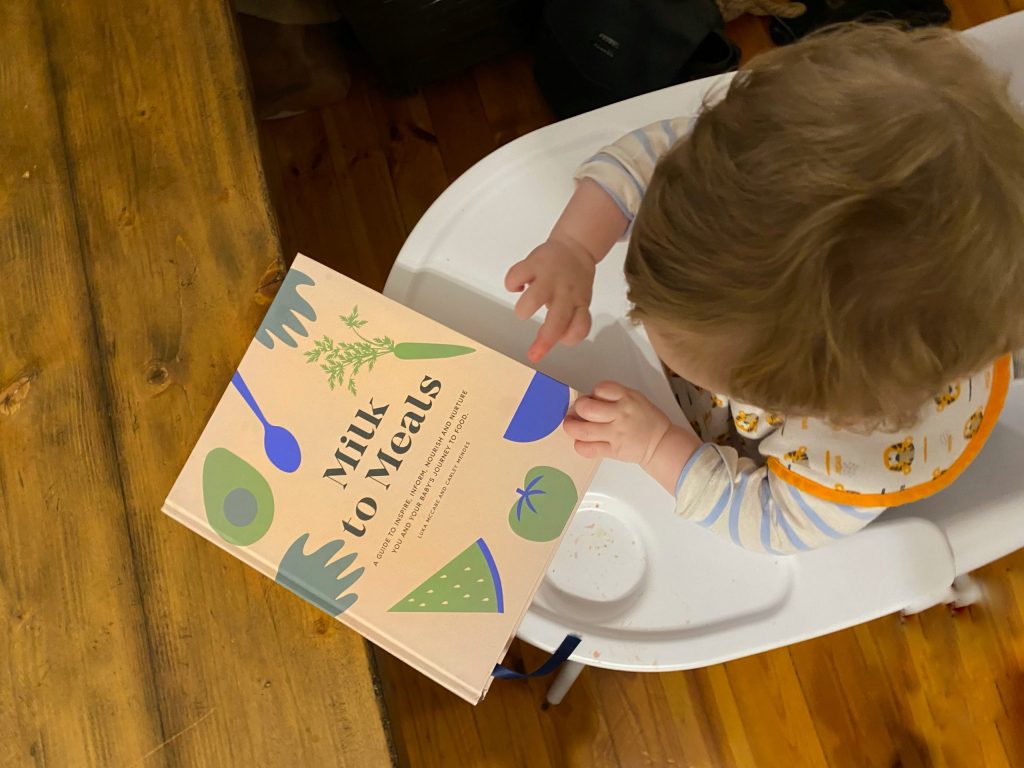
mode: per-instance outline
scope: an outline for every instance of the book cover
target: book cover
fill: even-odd
[[[581,458],[559,426],[574,394],[568,387],[423,316],[299,254],[166,501],[163,511],[474,704],[486,693],[494,665],[501,660],[596,469],[597,462]]]

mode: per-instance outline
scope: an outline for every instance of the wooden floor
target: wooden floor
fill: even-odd
[[[159,0],[4,0],[0,14],[0,473],[0,768],[232,768],[236,766],[384,766],[391,758],[366,644],[353,633],[319,634],[328,617],[160,511],[163,502],[266,311],[268,276],[276,274],[281,251],[263,172],[233,13],[228,2],[181,3]]]
[[[985,600],[956,614],[941,606],[905,620],[895,616],[788,648],[696,671],[656,674],[586,671],[560,707],[541,710],[546,681],[523,683],[497,682],[484,703],[474,709],[381,652],[378,660],[399,759],[405,766],[758,766],[1024,766],[1024,550],[978,572]],[[503,143],[552,121],[531,79],[529,58],[524,54],[502,58],[409,98],[385,98],[356,71],[353,88],[344,104],[261,126],[265,166],[280,220],[285,254],[301,250],[379,290],[406,234],[441,191],[473,163]],[[962,0],[954,5],[954,25],[962,29],[1024,7],[1024,0]],[[762,21],[748,17],[731,24],[731,34],[749,56],[770,45]],[[517,643],[510,655],[536,665],[541,653]],[[333,623],[329,632],[349,631]]]

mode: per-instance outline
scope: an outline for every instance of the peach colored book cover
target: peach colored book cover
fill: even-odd
[[[400,305],[299,254],[164,505],[165,512],[471,702],[478,702],[487,691],[494,665],[502,659],[597,465],[577,455],[559,425],[574,394],[565,386]]]

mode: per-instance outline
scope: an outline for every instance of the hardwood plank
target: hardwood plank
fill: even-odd
[[[379,290],[387,272],[381,268],[381,259],[373,252],[365,222],[358,205],[358,195],[348,175],[338,173],[338,161],[343,152],[332,144],[326,129],[323,111],[314,111],[293,117],[268,123],[262,139],[271,143],[279,170],[271,184],[278,206],[290,220],[303,222],[282,235],[282,246],[289,261],[296,252],[301,252]]]
[[[959,650],[955,641],[954,629],[945,609],[940,607],[908,618],[904,626],[908,646],[919,677],[925,680],[933,695],[928,698],[930,710],[939,730],[938,744],[944,764],[952,766],[974,765],[980,756],[981,741],[978,727],[966,705],[963,695],[964,678]],[[934,671],[942,669],[944,674],[936,675]]]
[[[43,26],[34,0],[15,0],[5,5],[0,36],[0,112],[6,117],[0,125],[0,266],[3,276],[0,304],[0,652],[0,765],[133,765],[164,739],[138,586],[132,572],[133,550],[127,532],[113,437],[103,415],[110,409],[100,375],[94,322],[87,297],[59,118],[54,100]],[[154,754],[148,765],[166,765],[163,755]]]
[[[618,766],[623,764],[618,753],[604,709],[601,704],[605,689],[603,685],[611,672],[592,668],[584,670],[559,706],[542,708],[551,678],[534,679],[529,681],[534,708],[541,707],[540,717],[545,743],[552,762],[556,766]],[[543,662],[546,654],[519,641],[512,646],[521,652],[526,667],[535,668]],[[504,696],[506,692],[503,687],[496,692]]]
[[[641,673],[616,672],[601,675],[602,695],[600,701],[616,753],[620,758],[620,763],[644,766],[661,766],[677,764],[686,758],[676,724],[662,715],[668,708],[664,690],[655,676]]]
[[[983,598],[979,604],[955,613],[951,621],[962,662],[961,695],[976,727],[980,732],[981,749],[992,765],[1007,764],[1012,766],[1024,764],[1024,742],[1019,724],[1024,723],[1024,607],[1018,600],[1019,590],[1024,584],[1020,568],[1024,563],[1024,550],[977,571],[975,578],[983,590]],[[1001,745],[1005,756],[1001,763],[999,753],[991,754],[996,745]]]
[[[543,98],[532,76],[532,66],[530,57],[524,53],[518,53],[483,63],[474,70],[474,75],[487,118],[491,126],[495,145],[500,146],[518,137],[554,121],[554,117]]]
[[[424,89],[424,95],[438,142],[438,146],[448,178],[453,181],[473,165],[495,149],[494,139],[473,73],[465,73],[446,82],[429,86]]]
[[[264,308],[259,289],[264,271],[281,257],[260,168],[255,134],[229,8],[220,2],[192,6],[153,0],[65,3],[60,0],[41,0],[68,149],[71,187],[78,203],[87,280],[97,320],[104,377],[111,392],[113,425],[138,574],[155,660],[159,710],[169,742],[161,750],[174,765],[384,765],[391,760],[363,640],[160,513],[160,504],[256,327]]]
[[[331,240],[342,219],[336,212],[340,207],[341,200],[334,186],[331,157],[320,111],[312,111],[293,117],[266,122],[260,139],[268,145],[261,151],[274,154],[274,161],[268,164],[275,169],[272,175],[268,174],[267,183],[280,216],[291,221],[302,221],[302,225],[281,232],[281,248],[287,262],[296,253],[301,252],[323,262],[336,260],[336,244]],[[340,231],[339,238],[343,239],[346,233]]]
[[[379,656],[385,689],[394,726],[401,764],[421,768],[446,768],[453,765],[484,765],[488,764],[527,765],[549,768],[555,765],[544,750],[539,718],[540,709],[529,687],[523,683],[495,681],[493,689],[500,689],[500,695],[491,695],[474,708],[390,655],[380,651]]]
[[[927,682],[921,680],[905,638],[904,621],[898,617],[887,617],[853,629],[859,644],[872,671],[871,678],[877,685],[886,686],[893,691],[898,708],[896,723],[891,723],[901,756],[907,751],[918,757],[920,763],[929,766],[941,764],[941,751],[931,736],[939,731],[929,706]]]
[[[729,682],[735,694],[743,725],[759,766],[789,766],[797,764],[809,766],[827,766],[822,746],[787,649],[783,648],[732,662],[726,667]],[[764,695],[765,690],[773,691],[775,695],[769,698]]]
[[[408,233],[391,173],[388,145],[391,137],[382,133],[374,115],[373,93],[364,79],[355,82],[345,103],[325,109],[325,125],[328,135],[336,175],[352,193],[346,198],[350,203],[350,215],[352,219],[361,221],[366,232],[367,258],[375,265],[374,282],[366,284],[381,287]]]
[[[955,29],[963,30],[1005,15],[1011,10],[1007,0],[947,0],[947,5],[950,9],[952,17],[949,25]]]
[[[900,756],[887,724],[894,719],[887,687],[866,687],[867,666],[852,634],[839,633],[830,637],[801,643],[791,647],[790,652],[803,692],[830,765],[873,766],[894,764]],[[858,745],[858,751],[851,753],[850,745]]]
[[[682,765],[701,766],[719,766],[727,762],[718,746],[711,720],[713,710],[711,703],[706,700],[695,672],[658,673],[657,677],[665,692],[666,704],[679,735],[682,748],[681,759],[677,761]],[[655,721],[659,719],[656,712]]]
[[[747,733],[740,714],[739,705],[730,683],[726,665],[716,665],[708,668],[695,670],[692,672],[703,694],[702,698],[711,705],[715,713],[713,718],[709,712],[709,719],[714,731],[717,743],[724,756],[723,764],[733,766],[757,766]]]
[[[426,104],[421,95],[406,97],[386,97],[377,93],[371,93],[372,110],[381,135],[389,137],[386,149],[390,174],[406,231],[411,231],[421,216],[448,185],[448,176],[445,171]]]
[[[1019,551],[980,570],[977,575],[990,587],[987,591],[991,606],[988,624],[996,633],[996,640],[1008,661],[1003,665],[996,664],[998,675],[996,689],[1005,714],[996,721],[1004,749],[1012,765],[1024,765],[1024,710],[1024,551]],[[993,581],[998,586],[993,590]]]

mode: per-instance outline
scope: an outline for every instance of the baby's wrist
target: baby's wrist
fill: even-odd
[[[557,227],[549,234],[548,241],[560,245],[565,248],[576,257],[590,265],[595,265],[601,260],[585,243],[568,233],[559,231]]]
[[[679,476],[683,468],[702,443],[692,430],[687,430],[670,423],[648,458],[639,465],[664,488],[674,495]]]

